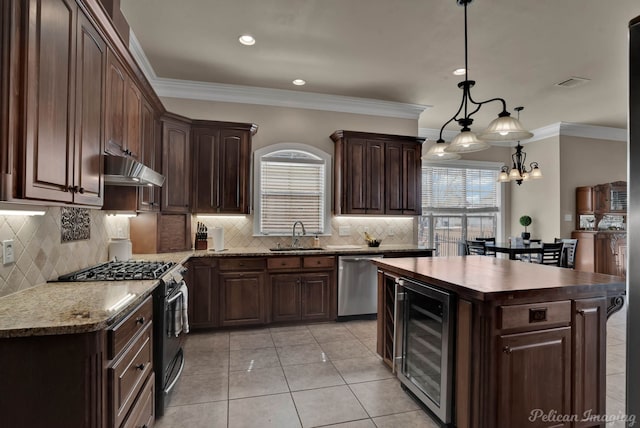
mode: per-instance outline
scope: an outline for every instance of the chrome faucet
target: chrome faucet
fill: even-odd
[[[296,227],[299,223],[302,228],[302,235],[306,235],[306,231],[304,225],[301,221],[295,221],[293,225],[292,232],[292,236],[291,247],[293,248],[297,248],[299,244],[299,240],[296,235]]]

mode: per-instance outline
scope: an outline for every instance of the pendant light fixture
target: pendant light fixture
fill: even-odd
[[[506,108],[506,103],[504,99],[496,97],[483,101],[475,101],[471,95],[471,89],[476,82],[468,79],[468,42],[467,19],[467,7],[473,0],[456,0],[457,4],[464,7],[464,34],[465,48],[464,52],[465,58],[465,80],[459,83],[458,87],[463,90],[462,100],[456,114],[441,127],[439,138],[435,146],[443,145],[441,151],[452,153],[461,153],[479,151],[490,147],[489,142],[512,141],[530,138],[534,135],[525,129],[517,119],[512,118]],[[470,128],[473,122],[472,116],[479,111],[482,106],[495,101],[502,102],[502,111],[498,115],[480,135],[476,135]],[[442,135],[445,127],[455,120],[462,127],[460,133],[446,147]]]
[[[524,181],[531,179],[537,179],[542,178],[542,173],[537,162],[531,162],[528,170],[526,164],[526,153],[522,151],[523,147],[521,145],[519,140],[516,147],[516,152],[512,156],[512,168],[510,169],[506,166],[502,166],[498,179],[499,182],[504,182],[515,181],[519,186]],[[518,120],[520,113],[525,107],[516,107],[515,109],[518,113]]]

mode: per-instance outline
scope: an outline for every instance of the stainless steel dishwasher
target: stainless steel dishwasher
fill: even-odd
[[[338,317],[352,317],[370,315],[375,315],[377,312],[377,268],[371,261],[377,259],[382,259],[381,255],[362,254],[364,255],[344,256],[339,256],[339,263],[338,286]]]

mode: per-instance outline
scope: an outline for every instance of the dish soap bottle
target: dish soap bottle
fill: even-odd
[[[320,248],[320,243],[318,235],[316,234],[313,241],[313,247],[316,248]]]

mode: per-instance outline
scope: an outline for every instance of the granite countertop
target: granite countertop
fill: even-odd
[[[69,334],[89,332],[103,329],[111,325],[149,296],[158,284],[157,280],[139,280],[135,281],[59,282],[53,282],[34,287],[0,298],[0,338],[27,336]],[[123,303],[117,309],[109,309],[119,303]]]
[[[135,281],[56,282],[46,283],[0,298],[0,338],[27,336],[67,334],[89,332],[103,329],[111,325],[149,296],[158,283],[157,280]],[[258,257],[292,255],[329,255],[372,254],[427,250],[418,248],[414,245],[384,245],[377,247],[343,245],[341,246],[326,246],[322,249],[295,251],[271,251],[267,248],[246,247],[233,248],[218,252],[204,250],[154,254],[133,254],[133,260],[161,261],[183,263],[193,257],[226,257],[249,256]],[[117,310],[109,310],[108,308],[130,295],[129,300]]]

